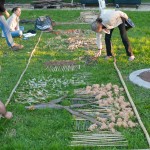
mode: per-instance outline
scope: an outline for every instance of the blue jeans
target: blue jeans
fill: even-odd
[[[12,31],[11,33],[12,37],[19,37],[23,35],[24,27],[22,26],[18,27],[20,28],[20,30]]]
[[[14,44],[11,34],[9,27],[7,24],[5,17],[3,15],[1,16],[0,17],[0,26],[6,38],[6,43],[7,41],[8,46],[10,46],[10,47],[14,45]]]

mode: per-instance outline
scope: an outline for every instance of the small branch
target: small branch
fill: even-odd
[[[89,99],[88,97],[86,98],[69,98],[70,100],[79,101],[93,101],[95,99]]]
[[[72,114],[78,117],[80,117],[88,120],[94,124],[96,124],[101,126],[101,123],[99,122],[95,119],[87,115],[79,113],[79,112],[74,111],[68,107],[64,107],[64,109],[65,109]]]
[[[39,109],[50,108],[59,109],[63,109],[63,106],[55,104],[43,104],[45,103],[36,105],[28,106],[24,107],[29,110]]]
[[[55,99],[49,102],[49,104],[53,104],[60,103],[62,101],[64,101],[62,100],[68,96],[65,96],[67,95],[63,96],[57,99]]]
[[[39,109],[49,108],[60,109],[64,109],[71,113],[71,114],[76,116],[79,117],[83,118],[90,121],[91,122],[98,125],[100,125],[102,124],[95,119],[91,117],[86,114],[87,115],[83,114],[80,114],[82,113],[73,110],[68,107],[70,106],[63,106],[58,104],[54,104],[54,102],[56,102],[57,100],[57,102],[62,100],[63,98],[62,97],[56,100],[52,100],[54,101],[51,103],[47,103],[41,104],[30,106],[26,106],[25,108],[30,110]]]
[[[78,108],[90,105],[90,104],[94,104],[94,102],[90,102],[92,103],[82,104],[74,104],[69,106],[69,108]]]

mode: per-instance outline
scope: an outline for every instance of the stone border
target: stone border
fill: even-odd
[[[141,79],[138,75],[139,75],[143,72],[148,71],[150,71],[150,68],[146,69],[143,69],[132,72],[129,76],[130,81],[133,82],[133,83],[148,89],[150,89],[150,82],[147,82]]]

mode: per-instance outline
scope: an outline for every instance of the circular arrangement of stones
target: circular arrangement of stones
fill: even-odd
[[[145,88],[150,89],[150,68],[148,69],[143,69],[132,72],[129,76],[130,81],[136,84]]]

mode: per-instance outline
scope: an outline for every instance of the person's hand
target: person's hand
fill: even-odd
[[[99,57],[101,54],[101,49],[99,49],[97,53],[96,52],[95,57]]]
[[[5,116],[3,116],[7,119],[11,119],[13,116],[12,112],[6,112]]]
[[[8,19],[10,16],[10,15],[7,11],[6,9],[5,14]]]
[[[110,34],[110,30],[108,29],[103,29],[103,32],[107,34]]]

